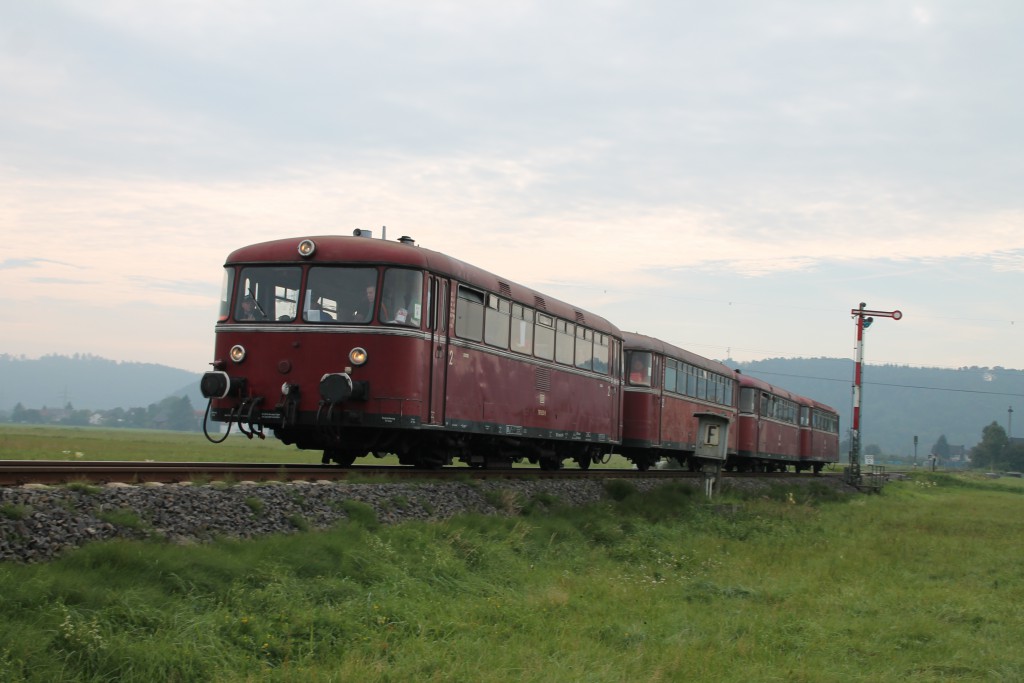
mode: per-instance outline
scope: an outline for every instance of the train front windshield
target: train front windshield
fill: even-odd
[[[301,313],[301,321],[309,323],[369,324],[376,317],[381,323],[419,327],[422,319],[423,272],[400,268],[385,268],[382,291],[378,293],[378,269],[373,267],[333,266],[310,266],[301,298],[302,268],[298,266],[254,266],[241,269],[238,286],[235,291],[234,318],[236,322],[292,322]]]

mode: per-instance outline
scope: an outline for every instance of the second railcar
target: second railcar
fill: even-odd
[[[713,413],[728,418],[731,424],[728,434],[727,454],[737,454],[736,395],[736,373],[725,365],[648,336],[624,331],[625,367],[625,381],[623,405],[623,435],[621,452],[641,470],[646,470],[664,458],[675,460],[679,465],[689,467],[697,445],[698,433],[698,413]]]

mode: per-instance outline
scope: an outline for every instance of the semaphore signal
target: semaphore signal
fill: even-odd
[[[857,309],[851,309],[851,315],[855,318],[857,334],[857,347],[853,391],[853,423],[851,431],[848,479],[854,484],[859,486],[861,481],[860,460],[860,424],[862,393],[862,378],[864,339],[864,331],[874,322],[874,316],[891,318],[899,321],[903,315],[899,310],[889,311],[869,310],[865,308],[866,304],[862,302]]]

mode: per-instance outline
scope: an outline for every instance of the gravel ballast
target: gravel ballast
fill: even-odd
[[[119,538],[136,539],[157,537],[184,544],[208,541],[217,537],[252,538],[260,535],[326,528],[347,517],[345,501],[357,501],[373,509],[380,523],[391,524],[414,520],[442,520],[461,513],[516,514],[519,505],[539,495],[552,496],[573,507],[595,502],[607,497],[604,481],[504,480],[467,483],[387,483],[303,482],[260,484],[244,482],[230,486],[174,484],[170,485],[42,486],[0,487],[0,561],[35,562],[50,560],[62,553],[92,541]],[[765,482],[730,479],[724,486],[739,488],[767,486]],[[657,480],[631,480],[631,485],[645,491],[665,483]],[[700,480],[675,480],[699,487]],[[821,481],[825,479],[801,479],[796,481]]]

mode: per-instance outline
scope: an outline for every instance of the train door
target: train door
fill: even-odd
[[[663,388],[664,382],[664,357],[659,354],[652,354],[651,385],[655,392],[655,401],[657,417],[657,445],[661,445],[665,443],[665,400]]]
[[[431,343],[428,365],[430,369],[430,380],[428,413],[429,425],[445,425],[445,401],[449,347],[448,343],[449,325],[449,284],[447,280],[431,275],[428,288]]]
[[[622,405],[623,401],[622,380],[622,350],[620,340],[610,336],[609,341],[610,345],[609,350],[610,373],[609,382],[612,400],[612,416],[610,440],[621,443],[623,428],[622,421]]]

